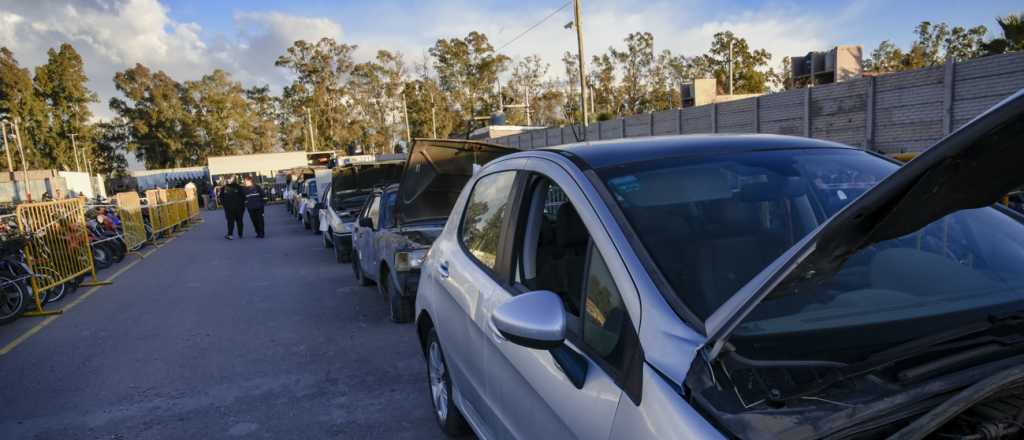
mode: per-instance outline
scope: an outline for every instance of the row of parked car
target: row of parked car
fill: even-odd
[[[878,154],[831,142],[784,136],[677,136],[618,140],[517,152],[495,145],[465,141],[418,140],[398,174],[357,188],[338,186],[340,171],[313,209],[319,215],[309,228],[350,235],[352,268],[361,284],[375,283],[391,304],[391,320],[413,322],[423,350],[434,411],[443,431],[456,436],[470,428],[481,438],[775,439],[866,438],[1020,438],[1024,429],[1024,216],[994,203],[1024,181],[1018,170],[1024,163],[1024,91],[948,136],[905,166]],[[333,193],[359,194],[360,199],[331,199]]]

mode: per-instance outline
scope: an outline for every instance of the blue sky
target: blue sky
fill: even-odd
[[[485,32],[497,47],[564,4],[565,0],[490,1],[448,0],[347,1],[187,0],[0,0],[0,45],[11,48],[23,66],[32,67],[45,61],[45,50],[66,41],[74,44],[85,60],[91,86],[102,100],[92,108],[99,117],[110,117],[106,102],[116,94],[111,81],[113,74],[138,62],[165,71],[180,81],[195,79],[217,67],[226,70],[245,85],[269,84],[276,90],[291,80],[286,72],[273,66],[274,59],[296,39],[315,39],[326,36],[359,45],[357,60],[369,59],[377,49],[401,50],[408,62],[422,61],[427,48],[440,37],[462,36],[473,29]],[[706,50],[714,32],[729,29],[746,38],[754,47],[769,49],[777,64],[784,57],[827,48],[836,44],[862,44],[867,53],[885,38],[905,47],[911,42],[914,25],[923,20],[969,26],[982,24],[995,31],[994,16],[1024,12],[1024,5],[1019,0],[935,1],[868,0],[864,1],[646,0],[582,0],[587,54],[602,52],[632,31],[651,31],[657,48],[693,56]],[[574,49],[574,35],[561,27],[571,20],[571,8],[566,8],[503,51],[515,58],[537,53],[551,65],[550,75],[562,75],[561,54]]]

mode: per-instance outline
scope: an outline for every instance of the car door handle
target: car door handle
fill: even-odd
[[[449,265],[448,261],[443,261],[439,263],[438,267],[438,271],[441,278],[445,279],[449,278],[450,274],[449,269]]]

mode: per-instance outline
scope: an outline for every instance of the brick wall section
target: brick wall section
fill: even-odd
[[[837,84],[833,87],[818,87],[811,90],[810,113],[810,129],[811,137],[831,140],[850,145],[863,147],[865,142],[866,102],[866,87],[869,80],[861,79]]]
[[[792,90],[760,97],[759,126],[761,133],[799,136],[803,134],[804,90]]]
[[[705,106],[684,108],[680,110],[680,117],[682,121],[682,130],[681,134],[710,133],[712,131],[711,122],[711,114],[714,106],[706,105]]]
[[[690,108],[669,110],[594,123],[588,126],[586,140],[601,140],[658,135],[712,133],[767,133],[814,137],[890,153],[922,150],[952,130],[961,126],[1004,98],[1024,87],[1024,52],[982,58],[919,70],[771,94],[760,97]],[[495,140],[501,144],[521,148],[534,148],[576,142],[571,126],[525,133]]]
[[[746,99],[718,104],[717,131],[720,133],[754,133],[755,103],[755,99]]]
[[[677,134],[679,129],[678,125],[680,120],[679,115],[679,110],[675,109],[653,113],[653,135],[664,135]]]

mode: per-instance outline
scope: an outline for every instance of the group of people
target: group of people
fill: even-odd
[[[254,183],[251,176],[246,176],[243,180],[243,184],[239,185],[234,175],[221,182],[216,191],[218,203],[223,207],[227,224],[227,232],[225,239],[232,240],[237,228],[237,238],[243,238],[244,232],[243,216],[247,210],[257,238],[265,238],[264,221],[264,202],[265,196],[262,188]]]

